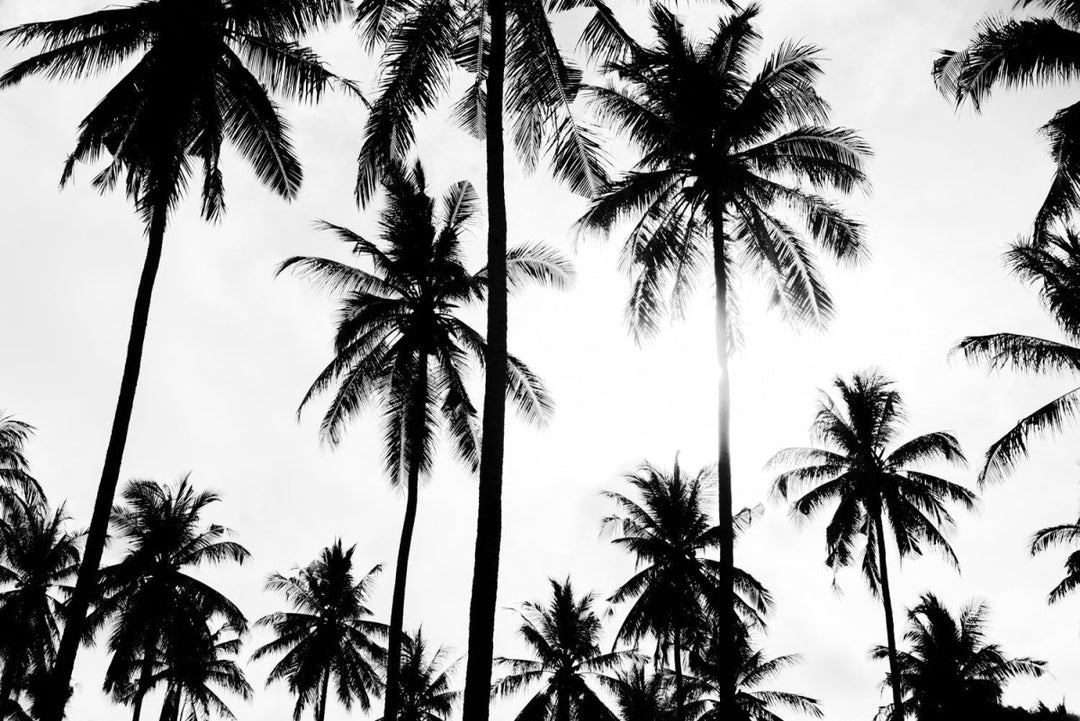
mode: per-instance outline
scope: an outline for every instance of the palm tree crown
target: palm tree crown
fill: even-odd
[[[1046,551],[1052,547],[1068,544],[1076,544],[1080,539],[1080,518],[1074,523],[1061,524],[1041,529],[1034,534],[1031,540],[1030,549],[1033,555]],[[1080,547],[1068,554],[1065,563],[1066,575],[1050,592],[1048,596],[1049,603],[1056,603],[1080,586]]]
[[[19,503],[20,499],[33,503],[43,499],[43,493],[37,481],[30,475],[29,464],[26,454],[26,445],[34,431],[33,426],[12,416],[5,415],[0,411],[0,515]]]
[[[448,661],[449,650],[440,646],[429,653],[429,646],[420,629],[413,635],[407,635],[403,644],[400,683],[401,687],[399,717],[400,721],[449,721],[460,692],[450,688],[457,663]]]
[[[1047,15],[1024,17],[987,16],[976,26],[974,38],[960,51],[946,50],[933,62],[933,77],[940,91],[959,105],[968,101],[978,112],[995,88],[1014,89],[1065,82],[1075,79],[1080,72],[1080,59],[1077,54],[1080,43],[1080,3],[1075,0],[1014,0],[1014,10],[1037,8]],[[1038,240],[1050,232],[1056,222],[1067,220],[1072,211],[1080,205],[1080,186],[1076,183],[1080,170],[1080,133],[1077,129],[1080,118],[1080,105],[1074,104],[1058,111],[1040,130],[1049,143],[1056,170],[1048,193],[1036,215],[1035,234]]]
[[[616,717],[590,683],[590,679],[608,686],[612,680],[608,673],[622,661],[632,655],[627,652],[603,652],[599,646],[601,623],[594,609],[595,597],[592,593],[576,598],[569,579],[561,583],[551,579],[552,596],[547,603],[531,602],[524,604],[519,634],[533,653],[534,659],[495,657],[495,666],[507,669],[507,674],[494,685],[492,693],[505,696],[541,684],[539,689],[516,716],[514,721],[566,721],[577,718],[590,718],[599,721],[616,721]]]
[[[987,710],[999,705],[1005,685],[1010,679],[1023,676],[1042,676],[1044,662],[1026,658],[1008,658],[997,644],[987,643],[985,632],[987,609],[983,603],[972,603],[961,609],[959,616],[955,618],[933,593],[922,595],[919,603],[908,612],[908,629],[904,636],[911,650],[899,652],[900,684],[906,696],[905,705],[921,721],[945,721],[962,717],[980,716],[980,710]],[[875,658],[884,658],[889,653],[885,647],[877,647],[873,653]]]
[[[272,628],[275,638],[258,649],[251,658],[258,659],[268,655],[284,654],[270,672],[267,684],[284,679],[297,699],[293,712],[294,721],[298,720],[307,706],[314,706],[316,721],[324,721],[330,680],[334,680],[338,699],[348,709],[356,701],[364,711],[370,707],[372,695],[381,692],[381,681],[375,668],[386,652],[373,640],[385,634],[385,626],[372,620],[368,600],[374,578],[381,568],[377,565],[358,580],[354,577],[353,548],[344,549],[338,540],[330,547],[324,548],[317,559],[291,576],[272,574],[267,581],[267,589],[282,594],[292,607],[290,611],[274,612],[259,619],[257,625]]]
[[[1001,333],[966,337],[954,349],[969,360],[985,362],[993,370],[1007,368],[1036,373],[1074,372],[1080,369],[1080,237],[1076,230],[1068,229],[1062,234],[1052,233],[1042,242],[1031,241],[1014,244],[1006,255],[1006,261],[1014,274],[1037,287],[1042,301],[1066,337],[1065,342],[1013,333]],[[1018,461],[1027,454],[1029,441],[1038,435],[1060,431],[1069,420],[1080,416],[1080,388],[1075,388],[1050,401],[1022,419],[987,450],[979,478],[980,483],[1002,480],[1014,469]]]

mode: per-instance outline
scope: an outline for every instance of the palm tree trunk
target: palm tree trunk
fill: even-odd
[[[487,0],[491,32],[487,75],[486,142],[488,229],[487,258],[489,293],[487,308],[487,347],[481,454],[479,476],[477,528],[469,618],[468,655],[463,703],[463,721],[488,721],[492,666],[494,625],[497,593],[502,521],[502,498],[505,410],[507,379],[507,306],[506,261],[507,231],[504,167],[503,104],[506,51],[506,0]]]
[[[881,511],[879,509],[874,515],[875,528],[877,537],[878,557],[881,576],[881,592],[885,616],[893,702],[894,709],[892,718],[896,721],[903,721],[904,717],[901,687],[901,681],[898,664],[897,648],[891,596],[888,575],[886,549]]]
[[[321,681],[320,697],[318,701],[317,710],[317,717],[316,721],[325,721],[327,705],[330,670],[329,666],[324,669]]]
[[[12,697],[20,674],[18,667],[20,665],[12,658],[4,667],[2,674],[0,674],[0,719],[6,719],[7,708]],[[20,650],[16,647],[16,653]]]
[[[148,229],[148,248],[136,296],[127,351],[113,423],[75,589],[68,603],[64,630],[51,676],[51,692],[41,693],[39,714],[42,721],[62,721],[70,692],[70,684],[75,661],[85,629],[86,615],[96,587],[98,571],[106,540],[109,521],[127,438],[140,371],[145,338],[153,290],[159,268],[167,219],[167,204],[163,202],[153,207]]]
[[[141,716],[142,708],[145,696],[149,688],[150,681],[153,671],[152,644],[146,643],[143,653],[143,660],[141,665],[140,674],[133,703],[132,721],[139,721]]]
[[[716,293],[715,302],[718,373],[718,457],[717,469],[719,545],[720,557],[718,590],[724,600],[718,631],[721,639],[720,675],[721,681],[719,697],[721,718],[734,719],[736,712],[735,694],[736,622],[734,606],[733,515],[731,459],[730,450],[730,394],[728,312],[727,305],[728,283],[725,251],[723,218],[725,205],[720,192],[715,193],[713,216],[713,252]]]
[[[383,721],[395,721],[398,715],[400,691],[399,684],[400,665],[403,631],[403,618],[409,561],[417,511],[419,477],[424,451],[423,433],[426,420],[427,381],[427,353],[420,353],[417,371],[405,437],[403,441],[408,463],[407,476],[406,503],[397,559],[389,629],[385,703]]]
[[[673,654],[675,693],[675,721],[682,721],[684,705],[683,684],[682,653],[682,639],[681,630],[677,628],[674,633]]]
[[[159,715],[160,721],[178,721],[180,712],[180,688],[174,683],[170,683]]]

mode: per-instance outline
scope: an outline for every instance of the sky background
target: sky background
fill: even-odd
[[[819,90],[833,104],[835,122],[861,130],[875,150],[872,194],[846,203],[866,224],[871,260],[859,268],[825,267],[838,315],[826,333],[795,332],[770,313],[750,282],[741,287],[744,346],[732,361],[734,488],[736,506],[766,503],[764,517],[741,539],[735,560],[765,583],[777,599],[765,646],[770,654],[802,652],[805,662],[775,685],[820,698],[829,721],[866,721],[884,700],[879,687],[886,667],[867,655],[885,637],[881,608],[854,569],[834,577],[824,564],[824,520],[797,526],[769,496],[765,461],[780,448],[807,443],[817,392],[835,376],[875,365],[896,379],[910,410],[909,434],[952,429],[974,463],[948,477],[972,486],[984,449],[1022,415],[1069,387],[1070,379],[987,373],[947,354],[962,336],[1004,330],[1057,337],[1033,292],[1006,273],[1000,254],[1029,225],[1052,171],[1036,128],[1074,97],[1069,88],[997,95],[979,116],[955,109],[934,90],[929,70],[937,48],[961,46],[983,14],[1008,9],[1006,0],[765,0],[760,23],[768,49],[791,37],[819,44],[828,60]],[[352,189],[365,112],[355,100],[331,97],[318,107],[286,106],[305,171],[304,189],[292,205],[273,197],[231,153],[225,167],[228,213],[217,226],[200,221],[197,201],[183,203],[167,234],[122,476],[172,481],[185,474],[224,497],[207,518],[231,526],[254,556],[246,566],[204,573],[254,619],[283,605],[261,589],[267,573],[303,566],[337,537],[355,546],[359,567],[386,564],[372,603],[382,617],[388,612],[403,500],[383,478],[376,417],[356,423],[337,450],[319,445],[318,404],[297,424],[296,403],[329,357],[333,303],[297,278],[273,278],[276,265],[294,253],[346,257],[346,248],[310,225],[317,217],[364,231],[373,225],[354,205]],[[525,178],[511,163],[508,184],[511,242],[544,241],[571,253],[578,272],[574,291],[530,290],[511,301],[510,347],[546,380],[557,402],[556,416],[545,431],[512,420],[508,428],[504,527],[496,653],[518,655],[515,605],[547,595],[547,578],[571,576],[576,587],[606,596],[633,571],[633,561],[600,536],[600,519],[612,510],[599,492],[624,488],[621,476],[647,461],[697,468],[715,460],[715,373],[710,283],[703,281],[691,315],[640,349],[629,339],[621,319],[629,281],[617,268],[618,242],[572,244],[569,229],[585,204],[539,173]],[[142,226],[122,194],[96,195],[85,167],[62,193],[56,185],[79,121],[117,76],[76,85],[34,80],[0,95],[0,328],[0,408],[39,427],[29,450],[34,470],[55,502],[65,500],[80,525],[87,524],[113,413],[136,286],[145,250]],[[1045,594],[1061,579],[1064,550],[1029,558],[1026,539],[1039,527],[1075,520],[1079,497],[1075,432],[1038,444],[1009,482],[986,489],[977,513],[958,512],[953,540],[963,575],[933,556],[891,566],[898,615],[930,589],[955,608],[973,598],[990,601],[990,636],[1011,654],[1046,659],[1048,676],[1010,685],[1006,702],[1080,705],[1080,596],[1048,607]],[[408,590],[406,625],[464,653],[477,498],[475,481],[446,453],[422,491]],[[482,146],[446,124],[441,112],[422,125],[418,144],[434,194],[460,178],[483,186]],[[103,721],[119,712],[99,691],[106,656],[96,649],[79,655],[72,718]],[[373,89],[376,68],[345,25],[312,39],[336,70]],[[103,5],[83,0],[0,0],[0,26],[85,12]],[[232,706],[243,720],[281,719],[293,703],[283,685]],[[645,40],[644,3],[617,2],[619,15]],[[557,19],[557,35],[571,49],[584,16],[570,13]],[[682,6],[702,30],[716,12],[707,5]],[[466,240],[475,267],[483,264],[483,232]],[[525,697],[498,704],[497,719],[510,719]],[[0,49],[0,68],[28,55],[26,50]],[[258,690],[271,664],[245,666]],[[256,631],[244,656],[266,637]],[[630,158],[618,140],[612,156]],[[610,644],[621,609],[604,636]],[[330,721],[347,717],[335,704]]]

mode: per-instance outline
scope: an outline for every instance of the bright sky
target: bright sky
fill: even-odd
[[[1006,9],[1007,0],[861,0],[768,0],[761,21],[767,48],[793,36],[822,45],[829,60],[821,90],[834,106],[836,122],[861,130],[875,148],[872,196],[848,204],[867,225],[873,260],[859,269],[826,268],[839,313],[827,334],[795,333],[772,315],[749,283],[743,289],[745,345],[732,364],[735,504],[765,502],[770,479],[761,467],[779,447],[806,444],[817,391],[833,378],[874,364],[896,378],[910,406],[910,434],[953,429],[973,461],[1022,414],[1070,387],[1067,380],[988,374],[946,354],[963,335],[1008,330],[1040,335],[1056,333],[1032,292],[1007,275],[999,256],[1027,226],[1048,183],[1050,166],[1035,128],[1075,97],[1066,89],[1001,95],[987,105],[984,117],[956,111],[934,91],[929,70],[936,48],[960,46],[983,13]],[[335,97],[316,107],[287,107],[307,177],[300,198],[290,206],[272,197],[232,155],[226,167],[228,215],[217,227],[199,221],[196,201],[183,205],[167,235],[123,476],[172,481],[191,470],[195,484],[223,494],[210,518],[234,528],[255,558],[242,568],[206,574],[254,619],[282,604],[260,589],[267,573],[303,565],[337,536],[354,544],[360,566],[387,565],[373,603],[386,616],[403,502],[381,475],[379,435],[372,416],[357,424],[336,451],[319,446],[316,411],[296,424],[296,403],[329,356],[332,303],[295,278],[273,279],[274,266],[290,254],[343,254],[345,248],[310,228],[316,217],[362,229],[371,224],[353,205],[352,187],[365,110],[355,101]],[[573,253],[579,280],[573,293],[532,290],[512,301],[510,346],[548,382],[557,402],[557,416],[545,431],[509,425],[500,610],[547,594],[547,577],[571,574],[577,588],[605,595],[632,572],[633,562],[599,536],[599,520],[611,509],[599,495],[645,459],[668,466],[676,452],[694,468],[715,460],[715,371],[708,282],[703,282],[693,315],[641,350],[627,338],[621,319],[629,282],[616,268],[617,244],[586,244]],[[35,470],[55,502],[66,498],[80,524],[87,524],[117,393],[134,294],[145,247],[140,223],[121,194],[100,197],[88,187],[89,168],[64,192],[56,190],[62,161],[73,145],[77,123],[115,77],[75,86],[34,80],[0,96],[0,195],[5,201],[0,261],[0,407],[40,428],[30,449]],[[934,557],[906,563],[893,579],[898,614],[931,589],[954,608],[974,597],[991,602],[991,636],[1010,653],[1046,659],[1051,675],[1011,685],[1006,702],[1080,705],[1079,597],[1048,607],[1044,596],[1062,575],[1063,551],[1030,559],[1025,542],[1034,529],[1075,519],[1078,502],[1075,433],[1036,446],[1031,459],[1005,484],[987,489],[977,514],[960,514],[954,541],[963,576]],[[878,710],[884,665],[867,658],[870,647],[885,640],[881,609],[856,571],[839,574],[840,595],[824,562],[824,521],[795,526],[783,508],[767,503],[764,518],[741,539],[736,560],[770,587],[777,601],[766,646],[771,654],[802,652],[806,660],[776,686],[818,697],[832,721],[866,721]],[[407,603],[407,625],[464,652],[475,518],[475,484],[446,453],[422,492]],[[508,193],[512,242],[543,240],[571,253],[568,230],[584,204],[540,174],[527,178],[511,168]],[[482,147],[443,123],[441,114],[423,125],[419,145],[434,193],[462,177],[483,186]],[[102,721],[118,713],[99,691],[106,656],[99,650],[81,653],[72,718]],[[345,26],[314,41],[335,69],[372,87],[374,69]],[[80,0],[0,0],[0,26],[85,12],[103,4]],[[245,720],[278,719],[293,702],[282,685],[232,707]],[[516,614],[498,611],[496,653],[517,655]],[[644,4],[616,3],[630,25],[639,28]],[[559,36],[571,44],[582,16],[559,19]],[[259,688],[270,664],[247,664],[250,681]],[[483,262],[483,235],[468,241],[477,266]],[[510,718],[525,698],[499,705],[499,718]],[[26,55],[3,48],[0,68]],[[973,485],[975,467],[950,477]],[[696,20],[707,21],[712,11],[690,5]]]

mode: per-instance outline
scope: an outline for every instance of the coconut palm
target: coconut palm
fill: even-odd
[[[375,566],[357,581],[354,575],[353,546],[346,550],[339,541],[321,551],[317,559],[291,576],[272,574],[265,585],[268,590],[283,594],[292,610],[271,613],[258,620],[256,624],[273,630],[274,639],[256,650],[252,658],[283,654],[268,676],[267,684],[284,680],[297,699],[293,712],[293,721],[298,721],[306,707],[313,706],[315,721],[325,721],[330,681],[334,680],[338,698],[348,710],[356,701],[364,711],[370,708],[372,696],[380,693],[383,686],[375,667],[385,658],[385,652],[374,639],[385,636],[386,626],[371,619],[372,613],[368,605],[371,587],[381,567]]]
[[[229,538],[232,532],[223,526],[206,523],[203,516],[207,508],[220,500],[213,492],[195,490],[186,475],[171,487],[149,480],[131,480],[121,493],[123,504],[114,508],[113,525],[115,536],[127,546],[121,559],[100,569],[99,598],[89,618],[92,629],[109,625],[109,649],[112,655],[103,687],[116,698],[133,704],[133,721],[139,721],[145,696],[152,687],[156,663],[172,664],[185,654],[192,634],[204,633],[206,620],[218,618],[240,632],[248,625],[242,611],[227,597],[190,573],[197,568],[228,563],[242,564],[250,557],[246,548]]]
[[[1041,529],[1034,534],[1031,540],[1030,549],[1033,555],[1044,552],[1053,547],[1070,544],[1076,544],[1080,539],[1080,519],[1077,522],[1057,525]],[[1055,603],[1061,600],[1080,585],[1080,547],[1069,554],[1065,561],[1066,576],[1049,592],[1048,603]]]
[[[54,664],[64,603],[64,592],[78,567],[82,534],[67,530],[68,517],[63,507],[52,512],[44,503],[34,504],[19,502],[11,508],[5,522],[0,523],[0,629],[0,662],[4,666],[0,678],[0,719],[20,716],[21,708],[17,703],[20,690],[25,689],[32,677],[37,680]]]
[[[838,377],[833,381],[839,403],[822,390],[812,434],[821,447],[785,449],[769,462],[769,468],[794,467],[779,474],[774,481],[774,494],[792,502],[791,513],[795,518],[813,516],[830,504],[836,504],[826,532],[827,565],[835,570],[857,563],[861,548],[861,567],[871,591],[882,598],[893,683],[894,719],[903,720],[902,691],[897,670],[896,642],[888,570],[886,537],[893,536],[899,558],[919,555],[924,546],[940,551],[946,560],[958,568],[958,560],[941,530],[954,524],[945,503],[952,502],[970,510],[976,502],[974,494],[959,485],[917,468],[936,461],[963,464],[965,460],[955,436],[943,431],[924,434],[901,443],[897,441],[907,414],[901,398],[892,381],[875,371],[863,371],[848,381]]]
[[[517,715],[514,721],[568,721],[572,719],[590,718],[599,721],[616,721],[616,717],[589,681],[609,686],[613,681],[609,673],[623,661],[634,656],[631,652],[603,652],[599,646],[601,623],[594,609],[596,598],[591,593],[576,597],[568,577],[563,583],[550,579],[552,594],[547,602],[530,602],[523,605],[519,635],[529,647],[534,657],[530,659],[495,657],[495,665],[508,671],[492,688],[492,695],[507,696],[540,686]]]
[[[654,333],[667,309],[681,317],[700,272],[710,265],[715,286],[716,343],[718,359],[718,438],[719,518],[733,515],[730,440],[730,379],[728,371],[732,277],[739,263],[766,282],[773,303],[791,320],[820,326],[832,315],[832,303],[818,270],[811,241],[837,260],[853,260],[862,256],[861,228],[820,192],[847,192],[868,185],[861,166],[870,149],[852,130],[829,126],[828,107],[813,88],[821,73],[818,47],[785,41],[754,75],[749,58],[761,41],[755,23],[760,8],[754,3],[720,20],[707,40],[695,41],[672,12],[655,3],[651,13],[656,42],[648,48],[635,42],[624,30],[603,34],[612,83],[585,90],[596,114],[642,152],[637,164],[605,187],[578,223],[583,230],[608,234],[626,219],[634,223],[624,246],[623,261],[634,277],[626,318],[638,341]],[[733,536],[725,530],[720,537],[721,591],[733,599]],[[721,619],[730,639],[729,656],[734,664],[736,619],[730,610]],[[734,667],[726,674],[732,681],[724,695],[728,715],[734,714]]]
[[[533,0],[365,0],[357,5],[357,22],[371,45],[384,44],[379,98],[373,103],[358,164],[357,197],[363,203],[374,193],[383,169],[403,160],[413,148],[417,118],[439,102],[455,64],[469,77],[466,91],[453,107],[453,117],[469,134],[484,140],[486,157],[487,257],[490,278],[486,328],[488,344],[482,421],[484,442],[480,454],[477,525],[463,714],[471,721],[487,721],[501,535],[505,413],[505,398],[511,382],[507,351],[507,211],[505,181],[505,133],[526,171],[535,167],[546,153],[552,173],[578,194],[592,194],[605,180],[604,160],[591,129],[576,119],[571,107],[580,84],[581,72],[561,56],[550,27],[549,12],[577,4],[566,0],[555,3]],[[393,697],[389,697],[385,717],[394,720]]]
[[[946,721],[958,718],[977,718],[999,705],[1005,686],[1010,679],[1026,676],[1037,677],[1043,675],[1045,663],[1031,658],[1009,658],[998,645],[986,641],[987,607],[982,603],[972,603],[961,609],[958,617],[954,617],[933,593],[921,595],[919,603],[908,611],[908,628],[904,637],[911,649],[899,652],[899,684],[905,696],[906,709],[921,721]],[[889,656],[889,649],[879,646],[873,652],[873,657],[880,659]],[[895,668],[885,682],[895,684]]]
[[[30,474],[28,461],[25,450],[26,445],[35,429],[30,424],[0,412],[0,513],[6,512],[13,504],[18,505],[19,497],[31,503],[35,503],[43,499],[44,495],[38,483]]]
[[[321,224],[352,246],[353,256],[372,265],[372,271],[324,258],[293,257],[280,266],[307,276],[316,284],[341,294],[334,358],[316,379],[301,403],[301,410],[316,395],[333,389],[333,397],[320,425],[323,438],[331,444],[339,443],[344,426],[373,400],[383,410],[386,472],[394,485],[405,485],[406,503],[396,567],[390,623],[387,676],[388,700],[399,672],[408,567],[417,510],[420,477],[430,472],[433,442],[440,423],[457,455],[475,472],[479,459],[479,423],[465,383],[470,363],[484,365],[488,348],[484,337],[460,318],[461,306],[487,296],[488,270],[467,271],[460,242],[474,219],[479,198],[466,180],[454,184],[439,202],[428,196],[422,166],[418,163],[410,170],[394,169],[385,177],[386,203],[379,217],[381,243],[371,242],[339,225]],[[524,246],[508,250],[505,271],[510,282],[516,286],[532,280],[565,287],[573,275],[567,262],[554,252],[541,246]],[[542,424],[552,410],[549,396],[540,381],[520,360],[508,355],[508,393],[526,419]],[[396,696],[388,702],[387,718],[396,718]]]
[[[760,649],[753,646],[748,629],[744,629],[740,636],[736,688],[736,701],[739,712],[738,718],[748,721],[784,721],[779,714],[781,710],[790,710],[817,718],[823,717],[818,701],[802,694],[761,688],[784,671],[798,664],[801,658],[796,654],[770,658]],[[713,634],[691,652],[689,665],[693,675],[689,683],[689,692],[695,700],[688,705],[690,716],[695,721],[717,721],[724,718],[720,713],[719,693],[723,683],[723,648],[716,635]]]
[[[403,642],[400,674],[399,717],[400,721],[449,721],[460,692],[452,689],[451,685],[457,662],[448,660],[449,651],[441,646],[429,653],[429,647],[422,633],[422,629],[418,629],[415,635],[406,635]]]
[[[77,143],[64,168],[61,183],[66,184],[79,163],[93,163],[106,153],[112,159],[92,182],[101,192],[122,183],[146,225],[148,248],[135,300],[131,328],[115,414],[75,592],[71,600],[54,675],[54,689],[43,696],[42,721],[61,721],[69,693],[69,685],[106,538],[138,382],[150,304],[169,216],[184,195],[193,171],[202,170],[202,215],[213,222],[224,213],[224,181],[219,165],[223,145],[227,141],[250,163],[258,179],[287,200],[296,196],[303,175],[289,138],[289,127],[267,92],[313,102],[336,80],[313,53],[294,41],[307,30],[341,16],[343,0],[144,0],[65,19],[31,23],[0,31],[0,40],[21,46],[42,45],[43,52],[13,66],[0,77],[0,88],[10,87],[33,75],[72,80],[109,72],[134,60],[126,74],[81,122]]]
[[[619,512],[604,519],[604,526],[620,534],[613,542],[631,553],[636,561],[635,574],[608,599],[613,602],[631,602],[615,640],[635,643],[647,635],[657,641],[657,660],[670,656],[673,662],[676,721],[683,720],[683,657],[725,607],[727,597],[718,591],[719,563],[706,557],[707,552],[718,547],[721,530],[710,523],[705,507],[706,485],[715,478],[711,469],[703,469],[694,475],[684,474],[677,461],[669,474],[647,463],[626,478],[640,498],[640,502],[617,492],[605,492],[605,496],[615,502]],[[742,617],[757,623],[772,602],[762,585],[748,573],[735,568],[736,605]],[[736,532],[745,529],[754,516],[748,508],[733,518],[732,525]]]
[[[621,721],[676,721],[676,705],[671,675],[664,669],[654,669],[652,673],[648,673],[644,662],[639,662],[626,669],[618,672],[613,682],[607,684],[615,699]]]
[[[1064,334],[1066,340],[1060,341],[1013,333],[1001,333],[966,337],[954,349],[970,361],[984,362],[993,370],[1009,368],[1032,373],[1077,372],[1080,368],[1080,237],[1075,230],[1069,229],[1060,234],[1050,233],[1043,242],[1026,241],[1014,244],[1006,254],[1006,260],[1012,272],[1038,288],[1041,299]],[[1047,403],[1022,419],[988,449],[978,478],[980,484],[1004,479],[1027,453],[1029,440],[1039,435],[1059,432],[1070,419],[1080,417],[1080,388],[1074,388]]]
[[[944,50],[934,62],[933,77],[939,90],[959,105],[968,102],[978,113],[996,88],[1009,90],[1036,85],[1053,85],[1075,79],[1080,70],[1076,49],[1080,46],[1080,3],[1075,0],[1014,0],[1013,11],[1039,9],[1041,15],[1008,17],[998,14],[984,17],[976,26],[974,36],[962,50]],[[1036,215],[1035,236],[1041,240],[1057,221],[1065,220],[1080,204],[1080,131],[1077,124],[1080,119],[1080,102],[1059,110],[1041,129],[1042,135],[1047,139],[1056,168],[1048,193]]]
[[[159,721],[180,721],[182,716],[189,721],[205,721],[213,716],[233,721],[236,717],[220,695],[220,690],[225,690],[246,700],[251,698],[252,690],[236,660],[242,644],[239,635],[226,624],[213,631],[204,624],[200,626],[193,623],[188,633],[181,637],[178,644],[157,656],[158,662],[148,684],[152,688],[164,684],[166,690]]]

